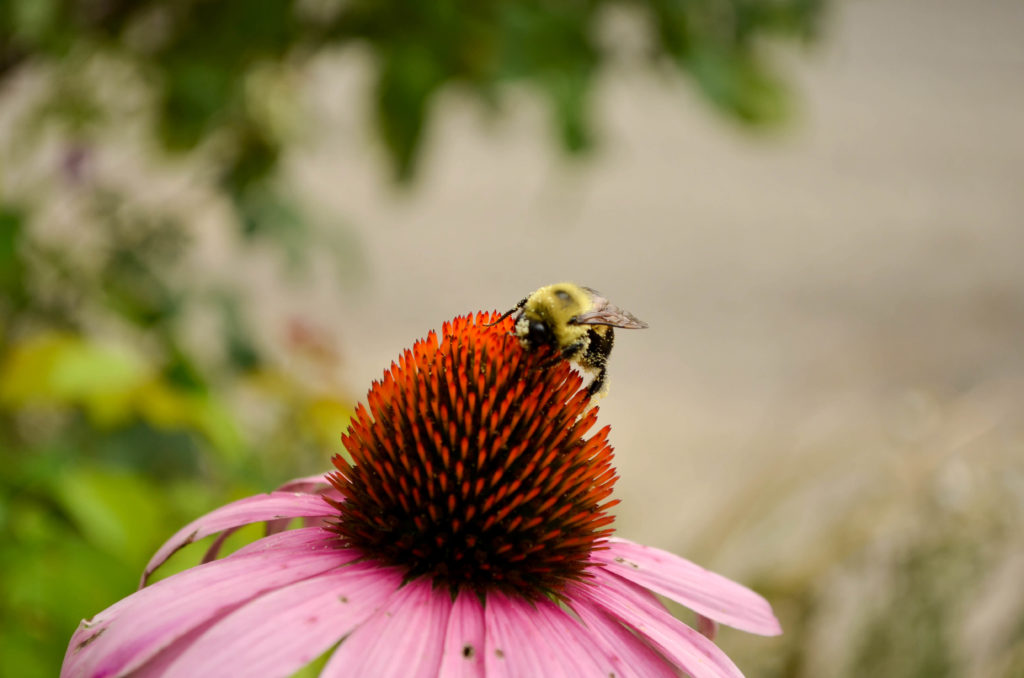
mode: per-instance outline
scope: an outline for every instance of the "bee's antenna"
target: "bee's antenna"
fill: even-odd
[[[528,296],[516,304],[513,308],[506,312],[501,315],[498,319],[491,323],[485,323],[484,326],[488,327],[496,325],[517,311],[523,308],[528,300]]]
[[[498,319],[491,323],[485,323],[484,326],[487,327],[495,326],[511,315],[520,308],[517,306],[502,314]]]

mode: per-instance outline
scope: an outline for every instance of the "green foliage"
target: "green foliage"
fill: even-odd
[[[168,149],[192,149],[216,132],[231,132],[235,151],[223,167],[224,187],[238,197],[273,174],[284,143],[260,118],[246,90],[247,77],[270,63],[298,63],[329,47],[365,44],[375,56],[377,69],[374,97],[378,132],[390,156],[398,179],[411,179],[438,93],[453,85],[493,106],[505,84],[522,82],[548,101],[562,147],[571,153],[587,149],[595,136],[588,110],[596,78],[612,57],[615,47],[600,44],[600,33],[612,10],[625,9],[646,26],[646,49],[653,62],[665,62],[692,76],[696,85],[721,112],[748,123],[772,122],[784,112],[785,92],[764,51],[764,39],[806,38],[814,32],[822,0],[652,0],[577,2],[504,1],[407,3],[354,1],[219,0],[83,3],[55,0],[12,0],[0,14],[0,82],[21,64],[36,59],[69,59],[82,45],[126,58],[144,71],[157,99],[159,136]]]
[[[5,303],[9,305],[19,305],[25,303],[25,289],[20,285],[24,275],[23,268],[17,249],[23,225],[23,218],[21,214],[11,209],[0,209],[0,292],[0,303]]]
[[[237,289],[182,279],[175,269],[190,249],[182,227],[167,215],[157,218],[127,197],[100,191],[86,194],[86,212],[97,216],[89,226],[105,243],[86,256],[79,256],[80,241],[49,237],[29,215],[41,209],[30,191],[24,197],[33,208],[0,206],[0,430],[0,568],[0,651],[5,667],[21,675],[55,676],[69,635],[79,621],[131,592],[148,558],[161,542],[196,516],[229,499],[267,490],[286,478],[323,469],[347,420],[349,399],[343,392],[318,389],[274,368],[251,336]],[[200,307],[221,320],[218,350],[202,351],[185,341],[190,317]],[[254,417],[230,398],[239,392],[272,408],[273,417],[259,416],[261,438],[248,433]]]

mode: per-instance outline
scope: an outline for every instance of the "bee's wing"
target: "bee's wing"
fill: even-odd
[[[584,287],[590,296],[593,305],[588,311],[577,316],[574,321],[575,324],[597,325],[604,325],[627,329],[641,329],[649,327],[647,323],[637,318],[631,313],[612,304],[593,289]]]

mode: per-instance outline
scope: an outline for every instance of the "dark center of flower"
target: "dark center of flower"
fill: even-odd
[[[331,481],[345,498],[335,504],[340,514],[331,526],[345,545],[380,563],[405,568],[408,578],[431,577],[436,585],[481,592],[497,589],[533,598],[557,594],[567,581],[582,578],[594,543],[609,534],[612,518],[606,510],[617,502],[607,500],[616,479],[606,427],[588,438],[584,435],[596,422],[596,408],[587,409],[588,398],[578,375],[563,361],[552,362],[549,350],[524,351],[511,333],[512,319],[487,327],[499,316],[482,314],[457,318],[443,326],[441,342],[433,332],[404,353],[368,394],[366,406],[360,404],[342,441],[353,461],[336,456]]]

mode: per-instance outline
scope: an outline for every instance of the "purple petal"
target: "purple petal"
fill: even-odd
[[[433,590],[430,581],[419,580],[407,584],[398,590],[382,608],[344,640],[332,656],[321,674],[322,678],[364,676],[378,678],[437,678],[452,600],[447,590]]]
[[[660,652],[694,678],[742,678],[742,674],[731,660],[711,641],[672,616],[644,590],[600,568],[592,568],[594,584],[577,586],[573,592],[574,599],[592,602],[604,610],[606,614],[628,625],[648,641]]]
[[[533,628],[520,628],[511,610],[518,601],[498,594],[489,594],[487,598],[485,609],[485,675],[489,678],[514,678],[518,676],[543,676],[550,665],[550,659],[540,647],[538,641],[539,633]]]
[[[517,676],[574,677],[605,676],[614,674],[614,666],[579,624],[554,604],[545,600],[531,602],[498,594],[488,594],[485,610],[486,628],[485,666],[487,676]]]
[[[198,638],[191,640],[162,675],[166,678],[206,675],[279,676],[290,675],[310,662],[364,622],[392,597],[402,582],[396,570],[383,568],[371,563],[359,562],[348,565],[275,590],[239,607],[220,619]]]
[[[203,635],[217,620],[212,619],[192,629],[180,637],[149,660],[139,668],[131,671],[130,678],[165,678],[165,673],[170,665],[174,663],[180,653],[192,642]]]
[[[459,593],[455,601],[449,618],[440,667],[438,674],[440,678],[484,678],[484,610],[476,594],[464,592]]]
[[[545,637],[549,639],[564,660],[564,664],[566,675],[597,676],[622,675],[622,669],[617,666],[620,662],[600,644],[595,636],[578,621],[557,605],[547,600],[541,600],[536,603],[531,616]]]
[[[317,549],[336,552],[334,557],[338,558],[340,565],[362,557],[361,552],[339,548],[339,540],[337,534],[321,527],[297,528],[298,529],[261,538],[243,546],[227,557],[228,558],[284,549],[307,550]]]
[[[319,528],[305,528],[265,538],[224,559],[195,567],[167,578],[124,599],[87,621],[83,621],[73,635],[66,654],[61,675],[66,677],[121,675],[138,667],[194,628],[229,613],[239,605],[261,594],[349,562],[359,554],[336,548],[336,536]]]
[[[608,541],[608,549],[594,551],[591,558],[606,565],[608,570],[619,576],[684,605],[703,616],[738,629],[762,635],[777,635],[783,632],[768,602],[757,593],[733,581],[673,554],[656,548],[641,545],[625,540],[614,538]]]
[[[206,551],[201,561],[203,563],[210,562],[218,558],[221,549],[228,538],[241,528],[241,526],[226,529],[217,536]],[[270,532],[268,528],[268,535],[284,530],[277,530]],[[270,523],[267,524],[269,529]]]
[[[326,474],[320,473],[291,480],[276,488],[275,492],[290,492],[308,494],[318,494],[328,488],[333,487],[326,478]]]
[[[316,494],[330,499],[335,502],[344,502],[344,497],[327,479],[325,474],[320,474],[300,478],[292,480],[275,489],[276,492],[293,492],[307,494]],[[267,535],[282,531],[288,527],[292,520],[291,517],[267,522]],[[306,517],[303,521],[303,526],[310,527],[324,524],[323,517]]]
[[[188,524],[168,540],[154,555],[145,568],[140,584],[140,588],[144,586],[152,573],[180,548],[217,532],[250,523],[297,517],[334,515],[338,512],[319,495],[311,495],[273,492],[239,500],[221,507]]]
[[[718,629],[718,625],[716,621],[698,613],[696,616],[696,627],[699,632],[710,640],[714,641],[717,635]]]
[[[616,667],[615,677],[628,678],[678,678],[679,672],[675,666],[643,640],[605,612],[602,608],[583,598],[574,597],[571,589],[567,591],[570,599],[570,605]]]

